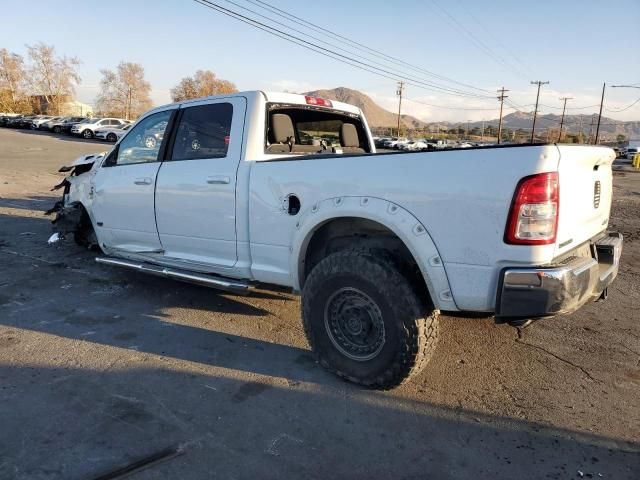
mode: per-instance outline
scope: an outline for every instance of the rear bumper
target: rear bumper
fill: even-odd
[[[598,299],[617,276],[623,243],[622,234],[610,232],[593,243],[593,257],[572,257],[560,265],[545,267],[505,268],[501,273],[496,308],[496,316],[503,318],[535,318],[573,312],[590,300]]]

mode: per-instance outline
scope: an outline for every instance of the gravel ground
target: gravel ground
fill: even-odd
[[[246,298],[94,264],[92,254],[70,243],[46,245],[52,227],[43,213],[56,199],[48,190],[62,178],[56,169],[79,155],[107,149],[108,145],[45,134],[0,129],[0,479],[88,479],[179,444],[182,453],[132,476],[137,479],[268,478],[509,478],[640,478],[640,173],[616,173],[611,227],[626,235],[620,273],[606,302],[589,304],[575,314],[539,321],[522,330],[495,324],[493,318],[442,317],[442,339],[431,363],[415,381],[389,392],[368,391],[344,382],[323,371],[311,358],[301,325],[298,299],[284,291],[257,291]]]

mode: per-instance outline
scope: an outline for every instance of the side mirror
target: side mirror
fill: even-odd
[[[103,162],[102,165],[104,167],[108,167],[115,166],[117,161],[119,148],[116,146],[107,157]]]

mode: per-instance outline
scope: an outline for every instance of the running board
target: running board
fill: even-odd
[[[144,262],[137,262],[118,258],[108,257],[95,257],[97,263],[127,268],[150,274],[167,277],[185,282],[197,284],[227,291],[237,294],[243,294],[245,295],[249,293],[249,284],[238,280],[228,278],[176,269],[159,266]]]

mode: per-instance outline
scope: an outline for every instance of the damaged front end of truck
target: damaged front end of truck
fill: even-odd
[[[94,231],[88,209],[90,208],[93,197],[92,179],[96,169],[103,161],[108,152],[102,152],[88,155],[84,155],[78,158],[68,166],[61,167],[58,172],[69,173],[62,182],[53,187],[51,191],[63,189],[62,198],[56,202],[52,208],[47,211],[45,215],[55,215],[52,222],[54,232],[49,239],[50,244],[68,237],[72,235],[76,243],[91,249],[98,248],[97,238]]]

